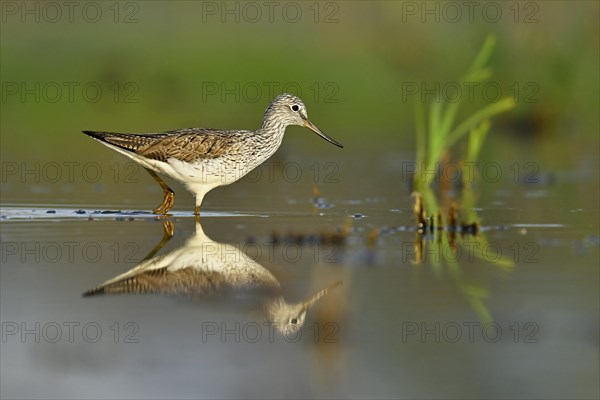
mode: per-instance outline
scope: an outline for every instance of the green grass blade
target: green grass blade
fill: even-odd
[[[448,149],[450,147],[468,132],[472,128],[483,120],[490,118],[493,116],[512,109],[515,105],[514,99],[510,97],[506,97],[497,102],[486,107],[472,115],[456,127],[448,136],[445,144]]]
[[[446,138],[451,128],[454,123],[460,102],[456,102],[451,104],[447,107],[439,129],[440,133],[439,132],[440,136],[444,139]]]
[[[436,163],[439,159],[444,145],[444,139],[440,134],[440,130],[442,106],[441,101],[434,101],[431,105],[431,109],[429,117],[429,126],[428,147],[426,167],[425,167],[427,171],[432,171]],[[424,182],[427,186],[434,178],[433,174],[428,173]]]
[[[493,72],[491,68],[484,68],[477,70],[473,71],[464,77],[463,81],[461,86],[465,86],[468,82],[470,84],[475,83],[479,83],[484,81],[491,77]]]
[[[479,70],[483,68],[487,63],[494,49],[496,40],[494,35],[489,35],[486,39],[478,54],[470,68],[468,69],[467,76],[474,72]]]
[[[415,107],[416,135],[416,162],[418,167],[417,170],[426,163],[425,154],[426,156],[426,147],[427,143],[426,136],[427,135],[426,128],[426,118],[424,106],[421,102],[417,100]]]
[[[467,154],[466,161],[475,162],[479,157],[480,152],[491,125],[489,120],[485,119],[478,125],[470,130],[468,143],[467,148]]]

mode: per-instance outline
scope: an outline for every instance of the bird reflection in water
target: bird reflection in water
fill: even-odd
[[[196,232],[180,247],[161,255],[155,255],[173,237],[174,227],[171,221],[163,219],[164,237],[147,256],[134,268],[105,282],[99,286],[84,293],[85,297],[108,294],[154,294],[177,295],[192,297],[206,297],[220,295],[236,297],[246,295],[260,294],[266,318],[280,333],[288,335],[297,332],[303,325],[308,309],[331,290],[340,285],[340,280],[314,294],[306,300],[298,303],[289,303],[283,298],[280,282],[273,274],[234,245],[212,241],[204,232],[198,220],[195,225]]]

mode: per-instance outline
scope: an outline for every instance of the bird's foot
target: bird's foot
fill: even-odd
[[[174,193],[171,191],[165,190],[164,193],[164,197],[163,201],[157,208],[153,210],[153,213],[158,214],[167,214],[170,209],[174,206]]]
[[[167,219],[165,219],[161,222],[163,222],[163,227],[164,231],[163,240],[167,240],[173,237],[174,233],[174,226],[173,222]]]
[[[195,206],[194,213],[194,218],[196,223],[199,223],[200,219],[200,206]]]

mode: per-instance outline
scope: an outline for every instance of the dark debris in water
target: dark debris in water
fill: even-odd
[[[400,225],[402,226],[384,226],[378,229],[380,235],[389,235],[394,234],[400,232],[414,231],[416,230],[414,227],[410,226],[406,226]]]
[[[329,245],[340,246],[344,246],[350,231],[350,224],[347,224],[332,231],[326,231],[315,233],[289,232],[284,234],[274,231],[267,240],[266,244],[273,246],[287,245],[291,244],[301,246]],[[257,242],[255,238],[251,236],[246,238],[246,244],[256,244]]]
[[[80,209],[73,212],[76,214],[81,215],[89,214],[88,220],[94,220],[93,216],[98,215],[114,215],[116,216],[115,220],[120,221],[132,221],[135,219],[130,216],[141,215],[150,215],[151,213],[147,211],[133,211],[111,210],[96,210],[88,212],[84,210]],[[54,210],[49,210],[45,212],[47,213],[55,214],[57,212]]]
[[[301,246],[328,245],[333,245],[340,246],[344,245],[346,241],[347,233],[340,231],[333,232],[324,232],[315,234],[293,233],[289,233],[281,235],[277,232],[273,232],[268,242],[270,245],[274,246],[294,244]]]
[[[120,217],[124,216],[137,215],[147,215],[151,214],[150,212],[146,211],[133,211],[111,210],[96,210],[91,212],[91,214],[95,215],[99,214],[106,215],[116,215]]]
[[[432,233],[437,230],[445,230],[451,233],[459,233],[463,235],[471,235],[475,236],[478,234],[480,227],[478,221],[464,222],[465,221],[459,223],[458,214],[458,206],[454,201],[450,206],[445,219],[445,223],[441,212],[439,210],[436,215],[430,215],[428,218],[423,202],[423,198],[421,194],[416,191],[413,195],[415,198],[415,204],[413,209],[417,225],[418,233]]]

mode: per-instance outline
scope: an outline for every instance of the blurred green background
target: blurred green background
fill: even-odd
[[[313,234],[332,231],[351,222],[352,230],[337,262],[331,264],[306,256],[299,263],[277,258],[264,267],[281,272],[283,288],[307,294],[341,279],[339,312],[317,318],[341,322],[340,346],[288,346],[198,342],[201,321],[240,320],[245,313],[201,302],[190,303],[159,297],[122,297],[87,303],[80,293],[133,266],[112,260],[94,263],[84,260],[34,263],[17,255],[2,265],[2,321],[138,321],[145,336],[140,344],[123,348],[110,343],[87,345],[9,342],[2,360],[3,396],[77,398],[103,393],[120,397],[220,397],[385,398],[598,398],[598,271],[600,3],[596,1],[451,1],[221,2],[178,1],[38,2],[6,1],[0,2],[0,149],[2,217],[18,214],[15,221],[2,222],[2,242],[37,244],[97,242],[109,250],[114,243],[139,243],[140,259],[163,235],[162,226],[144,218],[123,222],[109,211],[104,221],[87,223],[95,210],[152,210],[163,197],[160,187],[130,160],[83,135],[80,131],[157,132],[188,127],[256,129],[271,98],[287,89],[304,98],[311,121],[346,147],[338,149],[299,127],[290,127],[275,160],[275,179],[249,179],[209,192],[203,205],[205,232],[216,241],[247,243],[280,232]],[[436,192],[444,209],[457,200],[462,218],[481,220],[480,240],[488,240],[515,257],[511,271],[486,260],[415,264],[406,256],[415,243],[412,185],[404,167],[415,161],[415,105],[433,102],[437,88],[448,97],[490,34],[497,40],[489,65],[494,73],[484,88],[463,89],[458,121],[501,97],[513,96],[517,107],[492,119],[492,126],[479,160],[502,165],[501,181],[478,180],[471,188],[447,187]],[[400,341],[404,321],[474,321],[480,310],[501,323],[505,330],[502,343]],[[511,325],[533,321],[540,329],[540,344],[511,342]],[[174,211],[190,216],[194,199],[178,184],[172,185],[178,196]],[[182,243],[194,230],[191,219],[177,217],[177,240]],[[299,181],[282,178],[282,163],[296,163],[303,174]],[[464,140],[456,145],[449,159],[456,160],[465,149]],[[315,206],[312,189],[316,183],[324,200]],[[537,262],[528,262],[528,246],[533,246]],[[523,179],[533,171],[537,184]],[[32,207],[39,213],[30,221]]]
[[[548,161],[553,168],[597,167],[599,120],[599,3],[594,1],[502,2],[476,2],[468,7],[459,2],[274,2],[270,7],[260,2],[149,1],[112,3],[78,2],[72,9],[60,3],[28,2],[4,2],[2,6],[1,45],[1,156],[3,162],[98,161],[105,165],[126,159],[95,144],[79,132],[85,129],[124,132],[157,132],[186,127],[256,129],[271,98],[286,89],[302,95],[312,120],[326,132],[346,145],[344,155],[370,162],[389,152],[410,162],[414,154],[414,102],[432,103],[435,88],[447,89],[461,78],[489,33],[498,40],[490,64],[495,72],[488,86],[475,88],[459,112],[460,118],[503,95],[515,97],[517,108],[496,118],[482,157],[496,160],[519,151],[530,161]],[[306,133],[287,135],[280,154],[294,153],[301,158],[314,151],[340,154]],[[3,183],[13,184],[3,195],[3,202],[23,199],[12,176],[3,175]],[[30,201],[44,201],[33,193]]]

